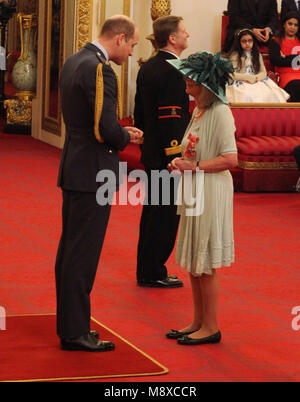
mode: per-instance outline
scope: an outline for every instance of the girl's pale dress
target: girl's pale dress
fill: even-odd
[[[182,195],[182,205],[178,205],[178,212],[181,216],[176,252],[176,262],[196,277],[204,274],[212,274],[212,269],[230,265],[234,260],[233,212],[233,183],[231,173],[227,170],[217,173],[204,173],[204,210],[202,216],[187,216],[186,210],[189,206],[185,204],[184,196]],[[237,153],[235,138],[235,124],[230,108],[220,101],[216,101],[198,122],[193,122],[197,109],[196,107],[182,142],[182,154],[186,159],[184,155],[189,142],[189,133],[200,138],[196,145],[195,160],[199,161],[212,159],[225,154]],[[193,174],[193,187],[195,192],[195,174]],[[184,188],[184,178],[182,177],[182,185],[178,188]]]

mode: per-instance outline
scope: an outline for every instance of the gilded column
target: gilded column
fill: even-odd
[[[151,10],[151,17],[153,22],[158,18],[170,15],[172,10],[171,9],[171,0],[152,0]],[[155,55],[157,52],[157,48],[154,37],[154,33],[146,37],[146,39],[150,40],[153,46],[154,50],[151,56],[151,57]],[[140,65],[148,60],[146,59],[139,59],[138,61],[139,65]]]
[[[93,15],[93,0],[76,0],[76,13],[75,36],[75,52],[79,51],[85,44],[86,42],[90,41],[92,37]]]

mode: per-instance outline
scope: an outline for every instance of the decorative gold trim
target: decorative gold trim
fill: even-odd
[[[79,51],[87,42],[91,41],[92,37],[93,19],[93,0],[76,0],[76,12],[75,16],[76,20],[75,27],[75,52]]]
[[[111,64],[111,67],[116,77],[117,83],[117,112],[116,110],[119,119],[122,119],[123,117],[122,99],[122,95],[121,84],[120,79],[114,67]]]
[[[99,0],[101,1],[100,8],[100,22],[101,28],[104,23],[106,18],[106,0]]]
[[[286,103],[231,103],[229,104],[230,108],[234,109],[237,108],[281,108],[285,109],[296,108],[300,108],[300,102],[288,102]]]
[[[92,317],[91,316],[91,320],[101,327],[102,327],[109,332],[134,349],[162,369],[162,372],[152,373],[145,373],[141,374],[139,373],[135,374],[117,375],[98,376],[82,377],[58,378],[36,379],[8,381],[0,381],[0,383],[5,382],[28,383],[32,382],[59,381],[65,381],[88,380],[104,378],[111,378],[134,377],[155,376],[167,374],[170,370],[164,366],[144,352],[138,348],[118,334],[109,328]],[[57,314],[51,313],[45,314],[34,314],[12,315],[8,315],[7,318],[12,317],[18,317],[41,316],[54,316]]]
[[[166,148],[164,149],[166,157],[167,156],[174,155],[180,153],[181,153],[181,145],[177,145],[179,146],[175,146],[168,148]]]
[[[52,15],[52,0],[46,0],[45,5],[46,24],[45,25],[44,50],[43,71],[44,71],[43,78],[43,97],[42,120],[42,129],[43,129],[52,133],[59,136],[61,135],[61,114],[60,95],[58,91],[58,96],[57,119],[49,115],[50,90],[50,86],[51,44],[51,37]],[[63,64],[64,42],[64,29],[65,7],[65,1],[61,1],[60,28],[59,62],[59,70],[60,72]]]
[[[252,162],[239,160],[238,162],[238,166],[243,169],[248,170],[287,170],[285,169],[297,170],[297,164],[294,162]]]
[[[158,18],[170,15],[172,10],[171,9],[171,0],[152,0],[151,11],[151,16],[153,21],[154,21]]]
[[[126,117],[127,113],[128,93],[128,79],[129,65],[128,61],[122,65],[121,80],[121,90],[122,108],[121,115]],[[132,0],[122,0],[124,1],[123,6],[123,14],[129,17],[130,17],[131,1]]]
[[[32,116],[32,100],[9,99],[4,101],[4,108],[6,109],[7,117],[7,125],[16,125],[31,126]]]
[[[100,63],[98,65],[96,77],[96,85],[95,106],[95,115],[94,119],[95,123],[94,130],[95,136],[98,142],[102,143],[103,141],[99,131],[99,125],[101,117],[103,106],[104,94],[104,90],[103,69],[103,65],[104,64]]]
[[[17,20],[19,25],[20,31],[21,49],[21,53],[19,59],[23,61],[28,59],[30,48],[31,33],[33,29],[37,27],[38,23],[36,14],[26,15],[22,13],[18,13]],[[23,29],[28,29],[27,39],[26,44],[24,50],[24,33]]]

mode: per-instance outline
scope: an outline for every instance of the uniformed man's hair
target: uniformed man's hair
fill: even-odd
[[[178,29],[179,25],[179,24],[183,19],[182,17],[176,16],[164,16],[166,17],[161,17],[154,21],[153,26],[155,41],[158,47],[159,48],[163,48],[167,46],[169,39],[170,35],[176,33]]]
[[[112,38],[113,37],[120,34],[125,34],[126,40],[127,41],[133,38],[135,33],[136,25],[128,17],[120,15],[121,16],[115,16],[110,18],[106,20],[102,27],[100,34],[100,36],[104,36]]]

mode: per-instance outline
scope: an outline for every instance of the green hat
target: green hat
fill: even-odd
[[[230,78],[230,74],[234,72],[234,69],[231,61],[221,57],[221,53],[212,54],[212,52],[204,51],[202,52],[197,52],[184,59],[177,59],[167,60],[171,65],[181,72],[184,76],[193,80],[198,85],[202,84],[204,86],[216,95],[223,103],[228,104],[228,101],[225,94],[225,85]]]

